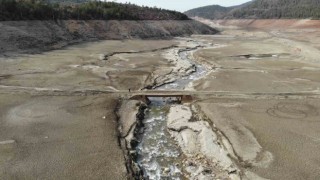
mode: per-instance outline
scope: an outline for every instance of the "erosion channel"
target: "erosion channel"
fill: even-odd
[[[143,173],[144,178],[151,179],[161,179],[165,178],[174,179],[181,179],[183,176],[181,164],[183,164],[183,154],[180,148],[169,132],[167,124],[168,120],[168,114],[171,108],[176,105],[181,103],[181,101],[173,97],[149,97],[150,103],[147,110],[145,119],[142,121],[144,125],[144,131],[139,138],[139,143],[136,148],[137,152],[137,162]],[[202,46],[197,46],[194,48],[180,49],[177,51],[178,57],[181,60],[191,64],[191,73],[170,83],[160,86],[154,89],[164,90],[183,89],[194,79],[199,78],[206,73],[206,69],[200,64],[196,63],[189,58],[192,52]]]
[[[223,139],[218,132],[214,132],[207,119],[198,113],[198,108],[190,102],[185,102],[181,97],[175,96],[165,95],[161,97],[154,97],[150,96],[146,97],[146,103],[132,100],[123,104],[120,110],[127,115],[121,117],[119,121],[123,122],[128,118],[137,120],[133,125],[126,136],[122,136],[122,146],[127,149],[127,167],[129,171],[135,179],[201,179],[230,178],[237,179],[238,173],[222,143]],[[207,44],[200,41],[189,40],[183,42],[187,43],[187,47],[183,49],[175,47],[167,51],[164,56],[170,61],[176,64],[176,68],[166,77],[162,77],[164,83],[160,85],[155,83],[152,89],[165,91],[176,90],[184,90],[192,87],[192,82],[203,77],[209,73],[212,69],[193,60],[193,53],[199,49],[204,48],[216,48],[221,46],[219,45]],[[132,112],[124,112],[129,108],[137,110]],[[120,132],[127,127],[121,126]]]

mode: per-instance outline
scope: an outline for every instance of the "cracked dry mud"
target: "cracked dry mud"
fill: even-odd
[[[318,150],[320,146],[319,121],[320,98],[319,61],[319,30],[308,31],[291,29],[274,31],[264,30],[226,29],[219,35],[207,36],[195,35],[189,38],[177,38],[173,40],[150,40],[104,41],[82,44],[40,54],[0,58],[0,179],[74,179],[110,178],[118,179],[146,177],[137,148],[148,128],[152,116],[165,117],[156,132],[160,135],[166,134],[167,141],[162,141],[165,148],[170,143],[179,153],[177,162],[171,159],[160,170],[160,176],[185,179],[319,179],[320,155]],[[130,99],[140,95],[192,95],[193,101],[178,103],[171,103],[153,108],[143,99]],[[169,164],[177,166],[164,167]]]

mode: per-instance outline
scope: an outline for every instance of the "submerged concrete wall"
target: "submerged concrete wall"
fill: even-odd
[[[141,101],[148,104],[150,102],[149,98],[152,97],[156,97],[171,98],[175,98],[175,100],[181,102],[181,103],[185,103],[192,102],[193,101],[193,97],[190,95],[179,95],[173,94],[175,95],[165,94],[160,95],[162,94],[149,95],[151,94],[147,95],[136,95],[130,98],[130,100],[136,100]]]

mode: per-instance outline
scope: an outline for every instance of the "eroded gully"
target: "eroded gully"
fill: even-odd
[[[154,98],[149,98],[150,102],[148,108],[145,112],[145,117],[143,121],[144,127],[144,133],[139,138],[139,142],[140,142],[136,148],[137,152],[137,162],[143,173],[143,177],[146,179],[185,179],[186,175],[185,171],[182,167],[185,159],[185,155],[172,135],[168,132],[167,128],[168,114],[172,106],[179,103],[173,98],[152,97]],[[190,83],[195,80],[199,79],[206,75],[209,71],[205,66],[196,62],[191,59],[193,51],[209,46],[199,42],[192,41],[194,47],[182,49],[178,49],[175,51],[178,55],[178,61],[186,61],[183,63],[189,63],[189,68],[187,68],[190,73],[177,78],[172,82],[156,87],[157,90],[182,90],[190,86]]]

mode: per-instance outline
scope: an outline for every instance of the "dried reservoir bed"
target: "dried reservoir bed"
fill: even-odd
[[[110,177],[114,179],[134,178],[137,174],[146,177],[146,172],[139,174],[144,157],[138,154],[136,147],[142,147],[141,142],[148,141],[142,132],[166,135],[166,141],[171,143],[174,149],[171,157],[179,157],[177,162],[174,158],[163,165],[159,174],[183,179],[201,178],[254,179],[262,178],[271,179],[319,179],[320,158],[319,119],[320,99],[319,62],[320,32],[316,29],[291,29],[257,31],[240,29],[225,29],[221,35],[205,36],[193,36],[189,38],[177,38],[173,40],[148,40],[104,41],[81,44],[39,54],[2,57],[0,63],[0,179],[18,179],[25,178],[56,179],[71,178],[86,179]],[[163,94],[171,94],[174,89],[193,96],[193,100],[186,102],[151,106],[139,100],[130,100],[131,97],[145,93],[159,92],[162,88]],[[156,117],[166,120],[160,122],[165,126],[155,131],[148,131],[148,126],[153,127]],[[194,72],[205,72],[196,77]],[[142,135],[140,141],[134,133]],[[119,146],[118,137],[124,139]],[[100,60],[109,55],[107,60]],[[119,122],[122,123],[119,131]]]

